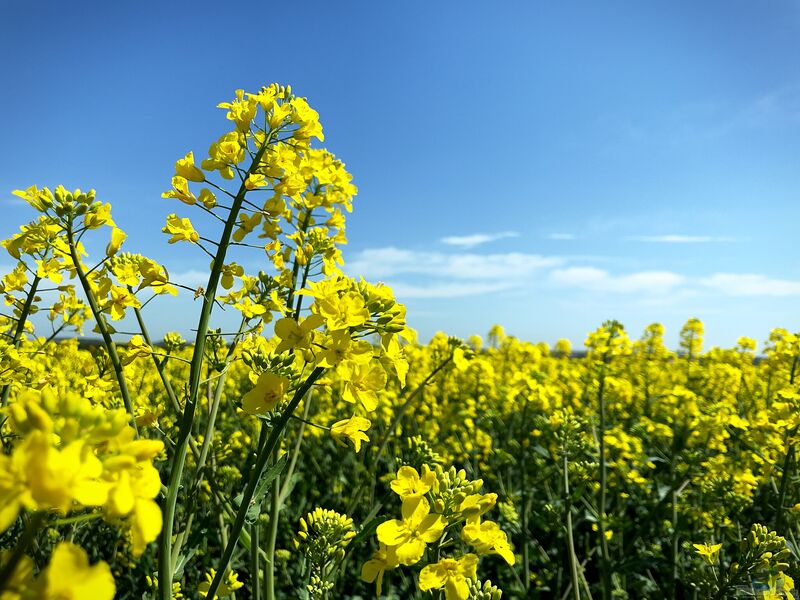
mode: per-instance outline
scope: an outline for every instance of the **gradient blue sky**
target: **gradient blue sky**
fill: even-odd
[[[692,315],[704,319],[710,344],[731,345],[741,334],[763,340],[773,326],[799,330],[800,266],[797,259],[800,173],[800,7],[796,1],[545,2],[236,2],[35,2],[0,0],[0,125],[0,236],[8,236],[33,215],[9,193],[30,184],[90,188],[114,205],[116,221],[130,236],[126,249],[150,254],[189,282],[208,266],[200,251],[170,247],[160,230],[166,214],[181,208],[162,198],[177,159],[191,149],[201,154],[228,123],[214,106],[239,87],[252,90],[272,81],[289,83],[321,113],[328,148],[345,161],[360,189],[348,227],[350,271],[392,284],[423,339],[440,329],[456,335],[483,333],[496,321],[521,338],[550,341],[566,336],[578,344],[607,317],[622,320],[634,337],[651,321],[663,321],[673,344],[681,324]],[[155,330],[190,329],[190,298],[147,308]]]

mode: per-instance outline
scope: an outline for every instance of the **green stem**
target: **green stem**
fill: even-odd
[[[12,343],[15,348],[19,348],[27,319],[31,310],[38,286],[41,280],[39,276],[34,276],[27,296],[22,308],[13,334]],[[10,383],[3,386],[2,391],[2,407],[7,406],[11,385]]]
[[[110,334],[103,314],[99,306],[87,276],[82,267],[77,251],[72,228],[71,220],[67,227],[67,235],[70,254],[78,277],[103,340],[115,373],[126,410],[131,415],[131,423],[138,438],[138,428],[136,424],[135,413],[122,366],[115,344]]]
[[[216,566],[217,572],[207,592],[207,596],[213,598],[222,582],[223,577],[227,569],[236,546],[239,534],[244,525],[246,516],[256,488],[267,461],[278,444],[281,435],[292,414],[303,398],[315,382],[323,373],[325,369],[317,366],[309,376],[295,392],[291,400],[273,425],[269,436],[259,453],[255,466],[252,470],[233,524],[230,531],[230,538],[224,549],[221,559]]]
[[[303,440],[303,436],[311,406],[312,395],[309,394],[304,404],[303,417],[301,421],[291,459],[285,473],[284,482],[280,491],[280,502],[282,505],[290,491],[291,480],[295,470]]]
[[[18,321],[13,335],[12,342],[15,348],[19,348],[24,330],[25,324],[30,313],[37,289],[42,278],[34,276],[25,302],[22,307]],[[3,408],[7,406],[11,388],[11,383],[3,385],[2,392],[2,398],[0,404]],[[0,416],[0,435],[4,448],[8,442],[2,434],[3,426],[8,417],[4,414]]]
[[[292,284],[287,294],[287,308],[291,310],[293,304],[295,292],[295,287],[299,272],[300,264],[296,254],[293,264],[291,284]],[[307,209],[306,211],[300,219],[298,230],[304,233],[310,223],[311,215],[311,209]],[[298,306],[297,314],[299,315],[299,304]],[[299,318],[295,315],[295,319]],[[299,252],[300,248],[297,249]]]
[[[275,553],[279,519],[281,507],[280,488],[280,477],[278,474],[273,481],[271,490],[268,535],[266,552],[267,556],[265,567],[265,594],[266,600],[275,600]],[[273,454],[273,462],[277,461],[277,447]]]
[[[675,458],[674,453],[670,464],[671,476],[671,521],[672,529],[671,552],[671,563],[672,571],[670,588],[673,600],[677,598],[679,557],[678,513],[678,494],[675,467]]]
[[[190,368],[189,391],[179,428],[178,437],[171,462],[169,480],[163,512],[163,524],[159,547],[159,590],[158,595],[161,600],[171,600],[173,576],[172,563],[172,539],[177,501],[195,414],[206,341],[210,318],[228,247],[247,189],[244,182],[259,166],[264,153],[272,139],[271,131],[255,156],[246,174],[234,199],[220,239],[218,250],[214,258],[203,298],[203,303],[199,320]],[[217,575],[224,575],[223,568]],[[236,534],[230,538],[236,540]]]
[[[777,509],[775,525],[776,531],[780,532],[783,524],[785,501],[788,488],[788,484],[794,470],[795,446],[791,443],[791,439],[797,431],[788,432],[787,439],[787,444],[791,444],[789,448],[785,457],[782,470]]]
[[[178,399],[165,368],[166,361],[160,361],[154,352],[151,355],[153,361],[169,399],[179,418],[182,413]],[[139,308],[135,308],[134,313],[138,322],[142,336],[146,344],[152,349],[153,344]]]
[[[4,591],[8,582],[13,575],[17,566],[24,556],[26,551],[33,541],[45,519],[46,512],[37,512],[32,515],[22,535],[19,539],[7,561],[0,568],[0,594]]]
[[[257,521],[250,526],[250,591],[252,600],[261,600],[260,560],[259,552],[260,548],[260,541],[259,537],[260,531],[260,523]]]
[[[799,429],[795,426],[791,431],[787,432],[785,442],[789,447],[785,457],[782,469],[778,503],[776,509],[776,514],[775,525],[776,531],[780,532],[783,522],[785,501],[788,488],[788,483],[791,478],[794,465],[795,449],[792,439]],[[794,384],[796,369],[798,362],[798,357],[794,357],[792,363],[790,375],[790,386]]]
[[[200,488],[205,478],[205,469],[214,434],[215,424],[228,373],[227,367],[232,360],[240,336],[245,329],[247,321],[242,319],[238,332],[228,349],[225,361],[226,367],[218,378],[214,393],[209,406],[209,413],[202,444],[199,454],[195,456],[196,461],[195,478],[190,488],[190,498],[195,499],[199,497]],[[191,511],[184,528],[176,537],[176,541],[174,545],[172,558],[173,566],[177,564],[178,555],[183,544],[188,537],[194,522],[195,512]]]
[[[578,561],[575,549],[572,516],[572,507],[569,483],[568,460],[566,449],[564,449],[562,462],[566,521],[567,529],[567,537],[569,552],[570,573],[574,600],[580,600],[579,580],[578,571]]]
[[[605,373],[601,373],[598,392],[599,411],[600,415],[599,434],[600,502],[599,500],[598,514],[601,555],[601,573],[603,600],[611,600],[611,584],[610,561],[606,533],[606,514],[607,480],[606,447],[605,441],[606,419],[606,407],[604,395],[605,379]]]
[[[530,587],[530,560],[529,553],[527,511],[528,501],[527,478],[527,414],[529,403],[528,397],[526,395],[522,413],[521,429],[519,442],[520,446],[521,492],[521,514],[522,552],[522,563],[523,585],[527,594]]]

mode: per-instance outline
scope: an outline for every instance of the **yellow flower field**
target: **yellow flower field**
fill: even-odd
[[[574,353],[565,339],[552,347],[515,339],[496,326],[486,336],[460,340],[441,334],[421,342],[390,288],[344,271],[345,220],[357,191],[343,162],[321,147],[324,132],[316,110],[289,87],[273,84],[219,104],[229,129],[203,152],[196,149],[179,158],[163,201],[175,204],[162,229],[170,244],[187,245],[210,261],[206,284],[194,290],[171,279],[168,266],[124,250],[127,237],[108,200],[88,191],[32,185],[15,193],[30,205],[32,219],[2,245],[15,266],[0,282],[5,307],[0,310],[0,600],[148,598],[431,598],[451,600],[514,598],[793,598],[800,513],[797,461],[800,422],[800,336],[776,328],[763,345],[744,337],[731,349],[704,348],[702,323],[691,318],[680,333],[680,348],[666,348],[663,327],[653,323],[637,338],[613,320],[602,324],[585,339],[586,353]],[[193,340],[174,332],[154,340],[147,329],[148,311],[164,294],[194,297]],[[218,330],[214,318],[222,309],[240,317],[237,331]],[[264,266],[251,273],[233,259],[245,253]],[[98,339],[98,344],[79,344],[82,334]]]

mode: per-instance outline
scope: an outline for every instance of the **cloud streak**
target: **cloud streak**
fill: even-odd
[[[556,257],[548,257],[536,254],[518,253],[486,254],[464,253],[449,254],[436,252],[412,251],[392,247],[363,250],[348,264],[347,271],[355,275],[361,275],[368,279],[385,280],[403,276],[420,276],[448,280],[493,280],[497,281],[523,279],[542,269],[555,267],[564,263],[563,259]]]
[[[463,236],[449,236],[441,238],[440,242],[447,245],[454,246],[465,249],[469,249],[487,243],[503,239],[519,237],[519,233],[514,231],[507,231],[491,234],[487,234],[481,233]]]
[[[640,236],[631,236],[624,238],[627,241],[654,243],[672,243],[676,244],[699,243],[714,243],[731,242],[735,240],[729,237],[715,236],[705,236],[676,234],[668,234],[664,235]]]
[[[618,293],[629,294],[633,293],[648,294],[663,294],[674,290],[686,282],[686,277],[669,271],[642,271],[624,275],[613,275],[605,270],[592,267],[572,267],[564,269],[557,269],[551,272],[549,278],[551,282],[559,286],[574,287],[587,290],[608,293]]]
[[[795,281],[768,277],[760,274],[715,273],[709,277],[701,280],[700,284],[709,290],[732,296],[768,296],[777,297],[800,296],[800,281]]]

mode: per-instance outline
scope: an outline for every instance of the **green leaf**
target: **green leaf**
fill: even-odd
[[[260,479],[256,487],[254,494],[247,511],[245,521],[248,524],[253,524],[261,514],[262,502],[271,483],[278,477],[285,467],[287,462],[287,455],[284,454],[272,465],[265,470]],[[243,494],[241,493],[234,498],[234,503],[237,507],[240,506],[243,499]]]

